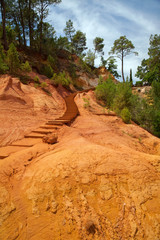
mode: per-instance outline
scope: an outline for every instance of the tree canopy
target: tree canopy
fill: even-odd
[[[134,47],[135,48],[132,42],[125,37],[127,36],[121,36],[120,38],[114,41],[113,47],[112,47],[110,52],[108,53],[110,54],[114,54],[119,58],[121,59],[122,65],[122,74],[123,82],[125,82],[124,73],[124,57],[125,57],[130,54],[133,53],[136,55],[138,55],[138,53],[133,51]]]
[[[150,47],[148,48],[148,52],[149,58],[147,59],[143,59],[141,63],[141,66],[138,66],[136,76],[142,80],[142,82],[144,82],[150,84],[155,80],[156,81],[160,81],[160,35],[155,34],[150,36]]]

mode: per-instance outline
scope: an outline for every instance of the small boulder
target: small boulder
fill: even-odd
[[[58,137],[59,136],[55,133],[52,133],[48,135],[43,137],[43,141],[44,143],[53,144],[57,143]]]

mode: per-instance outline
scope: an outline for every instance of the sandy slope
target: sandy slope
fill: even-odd
[[[37,240],[41,239],[68,240],[90,239],[105,240],[133,239],[140,240],[144,239],[151,240],[158,240],[160,235],[160,177],[159,173],[160,169],[160,140],[134,124],[127,125],[123,123],[121,119],[115,116],[108,116],[101,107],[97,105],[92,92],[87,93],[77,94],[76,101],[80,114],[74,122],[69,126],[62,126],[58,133],[59,142],[54,145],[50,145],[43,143],[39,143],[32,147],[13,154],[4,160],[0,160],[0,239]],[[88,98],[90,106],[85,109],[83,98]]]

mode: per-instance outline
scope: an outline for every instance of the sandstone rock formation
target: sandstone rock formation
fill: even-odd
[[[127,240],[140,240],[144,239],[151,240],[158,240],[160,235],[160,194],[159,190],[160,184],[160,140],[134,124],[125,125],[121,119],[116,116],[110,116],[94,102],[94,97],[91,92],[85,95],[85,97],[90,99],[90,108],[84,108],[84,99],[84,94],[78,94],[75,98],[80,114],[70,126],[63,125],[58,132],[59,143],[53,145],[49,145],[45,143],[38,143],[32,147],[12,154],[7,158],[0,161],[0,239],[35,240],[43,239],[66,240],[89,240],[93,239],[100,240],[120,239]],[[89,110],[94,108],[94,112]],[[99,115],[100,110],[103,114]]]
[[[53,144],[57,143],[58,137],[59,136],[55,133],[51,133],[53,134],[48,134],[48,135],[43,137],[43,141],[44,143]]]
[[[48,119],[55,118],[62,115],[65,109],[65,102],[61,96],[54,87],[50,85],[49,89],[52,97],[46,94],[41,88],[37,89],[32,86],[22,84],[18,79],[3,75],[0,78],[0,139],[0,146],[3,146],[23,137],[27,133],[34,129],[43,123]]]

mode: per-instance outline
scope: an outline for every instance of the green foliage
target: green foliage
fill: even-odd
[[[88,98],[83,98],[84,104],[84,108],[89,108],[90,104],[90,99]]]
[[[138,87],[142,87],[143,86],[143,82],[141,81],[136,81],[135,86]]]
[[[94,66],[95,56],[95,54],[89,49],[86,55],[85,60],[86,64],[89,64],[90,66]]]
[[[153,133],[158,137],[160,137],[160,110],[156,109],[155,113],[154,111],[153,122]]]
[[[126,108],[123,108],[120,114],[121,117],[124,123],[129,124],[131,121],[131,114],[128,108],[124,107]]]
[[[129,80],[131,84],[133,84],[132,71],[132,69],[130,69],[130,79]]]
[[[4,50],[4,49],[1,43],[0,44],[0,57],[2,60],[3,62],[6,58],[6,56]]]
[[[6,63],[6,56],[4,50],[4,49],[1,43],[0,44],[0,74],[2,74],[6,73],[9,69]]]
[[[110,76],[106,81],[100,81],[100,84],[97,86],[95,91],[97,99],[99,100],[103,100],[107,107],[110,108],[112,106],[114,98],[115,98],[116,90],[116,86],[112,79],[111,78]]]
[[[50,65],[54,63],[51,61],[48,61],[48,63],[42,64],[40,65],[39,69],[39,73],[48,77],[49,78],[51,78],[52,77],[54,72],[52,67],[50,67],[52,66]],[[52,58],[52,57],[48,59],[50,60],[54,58]],[[51,62],[51,64],[49,63],[50,62]]]
[[[102,76],[100,74],[98,81],[98,85],[99,85],[103,84],[104,80]]]
[[[64,28],[64,32],[66,36],[69,40],[71,43],[74,34],[75,32],[75,28],[73,26],[73,22],[69,19],[66,23],[66,27]]]
[[[93,72],[92,71],[91,67],[88,65],[88,63],[81,58],[80,57],[79,61],[83,70],[89,73]]]
[[[49,78],[51,78],[52,77],[54,72],[50,64],[46,65],[44,67],[44,75],[48,77]]]
[[[61,36],[57,39],[56,44],[56,48],[59,49],[67,49],[67,48],[69,44],[68,38],[67,37],[63,37]]]
[[[132,91],[130,83],[126,82],[127,83],[119,83],[117,86],[116,96],[115,97],[113,103],[113,109],[114,109],[116,113],[120,114],[120,113],[126,106],[129,110],[132,104],[131,102],[132,92]]]
[[[76,70],[76,65],[71,62],[68,67],[68,71],[73,81],[77,79],[78,75],[77,77]]]
[[[48,86],[46,82],[43,82],[40,84],[41,88],[46,88]]]
[[[7,65],[0,56],[0,74],[2,74],[6,73],[9,69]]]
[[[152,83],[152,96],[154,101],[154,105],[158,104],[159,106],[160,104],[160,82],[154,81]]]
[[[93,41],[95,53],[97,53],[95,52],[103,54],[104,42],[103,44],[104,40],[105,39],[98,37],[96,37]]]
[[[86,36],[83,32],[79,31],[77,31],[73,37],[72,39],[72,43],[74,51],[78,56],[81,56],[83,52],[87,49],[86,44]]]
[[[131,52],[132,54],[132,50],[135,48],[132,42],[125,37],[127,36],[121,36],[120,38],[114,41],[114,44],[112,48],[111,49],[110,54],[116,54],[118,58],[120,58],[122,61],[122,58],[130,54]],[[136,52],[133,53],[137,54]]]
[[[105,66],[108,64],[107,63],[107,59],[106,61],[102,55],[101,58],[100,66],[104,67],[109,68]]]
[[[48,62],[53,69],[54,67],[57,63],[57,59],[53,58],[50,54],[47,59]]]
[[[36,84],[40,84],[40,80],[38,76],[35,76],[33,80]]]
[[[62,72],[61,72],[58,74],[54,73],[52,79],[56,85],[61,84],[63,86],[68,87],[72,82],[71,81],[64,71]]]
[[[110,57],[106,60],[107,62],[107,67],[106,67],[110,73],[114,74],[112,75],[115,76],[117,78],[122,77],[118,74],[117,70],[116,58],[115,60],[115,58],[111,56],[112,57]]]
[[[27,72],[31,72],[32,71],[32,67],[31,69],[29,62],[27,60],[26,62],[21,64],[21,67],[22,71]]]
[[[12,73],[16,73],[18,68],[19,68],[20,64],[19,57],[19,55],[16,49],[16,48],[12,42],[9,47],[9,50],[7,52],[7,62],[9,67],[9,71]]]
[[[121,59],[122,63],[122,74],[123,82],[125,82],[123,70],[123,62],[124,57],[132,53],[135,53],[133,54],[138,55],[138,53],[136,52],[131,51],[135,48],[132,42],[125,37],[127,36],[121,36],[120,38],[114,41],[113,47],[112,47],[110,52],[108,53],[110,54],[114,54],[119,58]]]
[[[155,34],[150,36],[150,47],[148,48],[148,52],[149,58],[147,59],[143,59],[141,63],[141,66],[138,66],[136,75],[134,75],[142,80],[142,81],[151,85],[153,81],[160,81],[160,35]]]

